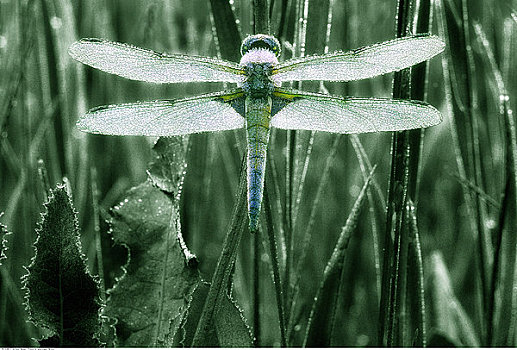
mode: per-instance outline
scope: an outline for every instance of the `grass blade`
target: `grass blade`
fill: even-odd
[[[235,16],[231,8],[229,1],[223,0],[210,0],[211,10],[214,22],[218,47],[218,50],[222,58],[235,62],[240,62],[240,50],[241,36],[237,27]]]
[[[23,307],[23,300],[19,288],[12,279],[9,267],[7,255],[12,255],[6,252],[10,247],[12,243],[12,235],[3,224],[0,223],[0,326],[0,344],[5,347],[33,347],[37,346],[35,338],[40,337],[27,320],[27,315]]]
[[[469,32],[469,25],[470,19],[466,2],[461,0],[459,6],[451,0],[436,0],[438,16],[438,22],[439,34],[447,41],[446,50],[442,58],[442,63],[444,75],[447,107],[450,114],[452,138],[455,149],[457,166],[460,177],[468,179],[477,187],[485,191],[481,177],[479,129],[479,117],[476,112],[476,84],[474,70],[474,63]],[[492,256],[490,237],[486,232],[484,223],[486,209],[480,198],[471,194],[467,187],[463,187],[463,194],[471,222],[471,233],[477,241],[478,257],[474,259],[477,266],[481,290],[477,291],[481,303],[478,308],[480,331],[485,333],[487,329],[488,291],[489,262]]]
[[[430,313],[431,317],[430,328],[434,330],[429,339],[428,347],[440,346],[436,342],[436,333],[449,340],[450,344],[457,346],[478,347],[480,343],[471,321],[455,295],[451,284],[451,280],[446,266],[440,253],[434,252],[430,258],[430,270],[429,274],[430,278]]]
[[[267,187],[264,196],[265,214],[267,229],[268,240],[272,265],[274,285],[276,294],[276,300],[277,304],[281,339],[281,347],[287,347],[286,326],[286,321],[284,305],[284,300],[282,282],[280,278],[280,269],[276,245],[276,240],[273,228],[273,223],[271,209]]]
[[[243,164],[241,168],[241,172],[238,195],[234,209],[231,222],[223,245],[223,249],[220,256],[214,273],[210,287],[196,330],[191,346],[202,346],[204,343],[204,338],[208,331],[213,318],[217,311],[223,297],[227,293],[226,288],[227,287],[236,257],[237,248],[239,244],[245,225],[247,216],[246,203],[246,174],[245,158],[243,158]]]
[[[293,295],[289,309],[290,310],[293,308],[298,292],[300,281],[302,277],[302,269],[308,254],[317,212],[320,207],[317,205],[322,202],[323,191],[325,186],[328,184],[330,169],[335,159],[335,158],[339,143],[343,136],[339,135],[334,137],[334,141],[330,152],[326,159],[325,166],[322,172],[317,191],[314,200],[314,204],[311,208],[311,210],[308,223],[304,231],[302,242],[301,254],[296,265],[296,268],[294,272]]]
[[[335,317],[330,317],[337,306],[337,299],[340,296],[338,292],[343,266],[343,262],[350,239],[357,226],[359,215],[364,204],[365,196],[373,175],[374,167],[368,178],[362,188],[346,221],[345,225],[343,226],[331,257],[327,263],[324,271],[323,278],[316,294],[310,315],[303,345],[305,347],[327,347],[332,346],[332,341],[331,336],[334,325]]]
[[[407,230],[402,229],[408,192],[410,181],[416,181],[416,174],[410,173],[410,160],[415,150],[410,148],[410,136],[409,131],[402,131],[393,133],[391,171],[388,198],[387,221],[385,235],[385,251],[383,267],[383,276],[380,311],[379,346],[403,346],[401,335],[404,331],[404,323],[399,323],[399,316],[405,305],[406,270],[408,241]],[[393,98],[409,99],[411,97],[409,68],[395,73],[394,77]],[[397,14],[397,38],[407,35],[411,21],[410,12],[410,1],[399,0]]]
[[[411,346],[418,347],[426,347],[427,339],[426,309],[425,305],[424,286],[424,273],[422,253],[420,241],[420,235],[418,230],[416,212],[415,208],[411,200],[409,200],[406,211],[407,215],[407,219],[410,240],[408,250],[408,287],[406,292],[406,296],[409,300],[409,312],[406,313],[410,319],[409,325],[411,326],[407,343]]]
[[[373,177],[371,181],[376,193],[378,200],[376,201],[372,193],[372,188],[367,188],[367,195],[371,220],[374,263],[375,267],[376,283],[376,290],[377,300],[379,303],[380,299],[382,282],[381,264],[380,260],[381,254],[380,248],[379,233],[383,224],[386,220],[384,211],[386,206],[384,196],[378,183]],[[372,172],[373,168],[364,149],[358,136],[352,134],[350,139],[355,152],[358,159],[361,171],[365,182],[368,178],[368,174]]]
[[[493,262],[491,274],[490,293],[488,302],[487,319],[488,324],[487,331],[487,345],[492,346],[502,346],[511,344],[508,337],[511,332],[512,322],[505,328],[506,322],[505,310],[512,309],[517,305],[511,305],[512,293],[516,293],[513,287],[515,283],[510,269],[504,274],[504,266],[511,266],[515,264],[516,258],[516,246],[517,240],[511,232],[517,225],[515,214],[517,207],[517,177],[516,173],[517,165],[517,133],[512,111],[509,106],[510,100],[502,73],[497,63],[495,56],[483,27],[478,23],[473,23],[477,39],[484,52],[484,57],[490,69],[492,81],[496,88],[496,93],[494,97],[499,103],[499,116],[504,121],[506,157],[505,172],[506,180],[497,228],[495,239],[495,244]],[[499,311],[499,319],[496,317]]]

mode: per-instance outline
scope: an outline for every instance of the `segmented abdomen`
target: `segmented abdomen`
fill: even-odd
[[[247,141],[248,151],[247,158],[248,204],[249,226],[251,232],[255,232],[258,228],[258,222],[263,194],[267,149],[269,140],[270,130],[271,107],[272,102],[270,97],[260,98],[249,97],[246,98],[246,117]]]

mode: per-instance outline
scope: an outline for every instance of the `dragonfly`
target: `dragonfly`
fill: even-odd
[[[218,82],[235,83],[236,87],[228,90],[180,99],[118,104],[93,108],[78,120],[77,125],[80,130],[89,133],[109,135],[175,136],[206,132],[213,132],[245,128],[247,144],[247,191],[249,228],[252,233],[258,230],[264,183],[267,151],[271,127],[289,130],[309,130],[345,134],[404,130],[429,127],[441,123],[441,112],[423,101],[374,98],[341,97],[295,90],[281,85],[285,82],[298,81],[354,81],[401,70],[430,59],[444,50],[445,44],[438,36],[421,34],[396,39],[349,51],[310,56],[279,62],[281,47],[279,41],[272,35],[260,34],[248,36],[242,43],[240,63],[199,56],[161,53],[118,42],[88,38],[72,43],[68,53],[76,60],[99,70],[133,80],[155,83]]]

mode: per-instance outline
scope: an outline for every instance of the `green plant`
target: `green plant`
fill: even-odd
[[[38,1],[0,1],[0,212],[0,344],[4,346],[228,346],[444,346],[516,346],[517,316],[516,166],[517,140],[512,106],[517,82],[515,63],[517,5],[513,1],[485,2],[479,0],[347,1],[186,1],[122,2],[47,0]],[[343,95],[424,99],[443,111],[445,122],[424,132],[340,136],[324,133],[274,130],[271,135],[260,234],[247,233],[245,179],[242,162],[246,135],[241,131],[154,140],[138,137],[104,137],[78,133],[74,121],[90,107],[111,103],[189,96],[222,88],[213,84],[157,86],[124,80],[79,65],[66,54],[71,43],[82,37],[103,37],[161,51],[212,56],[237,61],[243,36],[268,30],[282,42],[283,58],[349,49],[412,33],[433,32],[446,41],[448,47],[441,57],[396,75],[349,83],[303,83],[303,89]]]

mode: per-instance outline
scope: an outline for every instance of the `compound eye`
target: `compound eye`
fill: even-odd
[[[261,34],[257,34],[259,35],[248,36],[243,42],[241,46],[241,55],[244,55],[252,49],[260,49],[260,48],[269,50],[273,52],[277,57],[280,55],[280,44],[277,39],[272,36]]]
[[[242,56],[244,56],[250,49],[248,42],[248,41],[249,40],[245,39],[242,44],[240,50]]]
[[[279,46],[277,45],[273,45],[271,48],[271,50],[275,55],[276,56],[278,57],[280,55],[280,51],[281,51]]]

